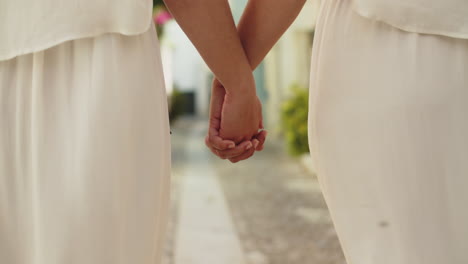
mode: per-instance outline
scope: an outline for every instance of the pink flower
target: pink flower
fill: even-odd
[[[171,14],[167,11],[160,11],[154,18],[154,20],[157,25],[162,25],[164,24],[172,18]]]

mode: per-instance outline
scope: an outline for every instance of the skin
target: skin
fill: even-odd
[[[295,19],[303,7],[306,0],[250,0],[247,5],[237,29],[242,46],[251,68],[253,70],[257,67],[273,46],[279,39]],[[266,137],[266,131],[262,131],[255,136],[252,141],[245,141],[233,147],[235,142],[223,139],[228,139],[220,132],[228,129],[227,122],[231,122],[231,120],[224,120],[222,103],[226,103],[225,96],[220,86],[224,83],[215,79],[213,82],[211,106],[210,111],[210,126],[205,141],[206,145],[213,153],[221,158],[229,160],[234,163],[251,157],[255,151],[248,147],[251,143],[256,150],[262,150]],[[247,99],[248,94],[243,94],[244,99]]]
[[[231,140],[226,144],[237,143],[251,139],[256,136],[261,125],[261,105],[256,94],[255,84],[250,65],[245,53],[233,19],[229,5],[227,0],[165,0],[166,5],[182,29],[194,45],[225,91],[221,110],[221,122],[218,135],[224,139]]]
[[[208,133],[211,137],[206,136],[205,142],[209,149],[216,155],[223,159],[228,159],[234,163],[251,157],[255,153],[255,149],[260,151],[266,138],[267,132],[262,130],[253,140],[247,140],[241,143],[236,146],[234,142],[229,140],[223,140],[220,135],[220,131],[222,120],[222,112],[225,94],[225,90],[221,83],[215,79],[213,82],[212,93],[212,98],[210,108],[209,130]],[[225,150],[219,150],[212,146],[213,145],[217,146]],[[211,138],[215,143],[213,144],[207,140]]]

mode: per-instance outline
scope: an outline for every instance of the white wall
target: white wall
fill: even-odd
[[[298,84],[304,87],[308,88],[309,83],[312,36],[321,1],[322,0],[309,0],[304,7],[297,19],[282,37],[265,59],[265,64],[266,86],[269,94],[268,101],[265,105],[268,116],[267,128],[274,134],[279,134],[280,116],[281,106],[290,93],[289,87],[293,84]]]
[[[185,34],[175,21],[171,19],[165,26],[165,30],[161,45],[163,64],[166,76],[166,84],[170,93],[176,87],[179,91],[186,92],[195,92],[195,100],[196,113],[199,115],[207,115],[209,103],[208,97],[209,89],[207,81],[207,76],[209,73],[205,64],[198,52]]]
[[[182,91],[194,91],[198,85],[199,79],[201,74],[200,69],[203,63],[201,57],[177,23],[173,19],[165,25],[164,40],[164,45],[169,46],[171,51],[172,71],[173,85],[178,89]]]

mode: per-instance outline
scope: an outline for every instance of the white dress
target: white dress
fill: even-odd
[[[351,0],[325,0],[322,4],[315,36],[312,63],[309,125],[311,151],[318,168],[318,176],[348,263],[354,264],[468,264],[468,123],[468,40],[439,35],[423,34],[405,31],[388,24],[364,17],[353,10]]]
[[[170,135],[165,91],[158,42],[154,26],[147,20],[143,32],[130,35],[107,32],[60,41],[45,49],[27,53],[17,52],[16,57],[0,60],[0,264],[155,264],[160,263],[168,205],[170,162]]]
[[[353,6],[353,10],[362,16],[374,20],[381,21],[388,24],[406,31],[419,33],[432,34],[468,39],[468,1],[464,0],[347,0],[352,2]]]

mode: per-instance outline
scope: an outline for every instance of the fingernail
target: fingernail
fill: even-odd
[[[258,147],[259,143],[258,141],[255,141],[254,145],[255,149]]]
[[[245,149],[247,150],[251,149],[253,145],[251,144],[253,143],[249,143],[246,147]]]
[[[235,148],[235,144],[234,143],[230,143],[228,146],[229,149]]]

